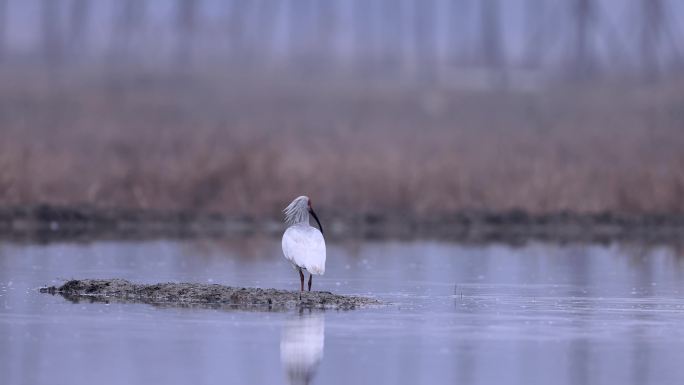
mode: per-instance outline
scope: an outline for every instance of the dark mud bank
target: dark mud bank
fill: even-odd
[[[143,303],[160,306],[173,307],[200,307],[274,311],[285,311],[291,309],[310,309],[351,310],[380,304],[380,301],[367,297],[338,295],[329,292],[317,291],[301,293],[294,291],[270,289],[232,287],[215,284],[177,283],[139,284],[120,279],[97,280],[86,279],[82,280],[71,280],[58,287],[54,286],[40,288],[41,293],[58,294],[73,302],[87,301],[94,302],[120,302]]]
[[[428,238],[477,243],[500,242],[515,244],[533,240],[561,242],[593,242],[632,241],[652,243],[681,243],[684,238],[684,213],[660,214],[579,213],[567,212],[532,214],[517,210],[498,212],[472,210],[444,214],[427,218],[411,215],[368,213],[364,214],[320,213],[325,217],[326,235],[329,239],[365,238],[369,239],[405,239]],[[88,241],[101,239],[212,238],[243,237],[256,235],[281,236],[284,224],[272,218],[258,218],[186,211],[172,212],[124,209],[103,209],[90,206],[62,206],[37,205],[31,206],[0,207],[0,239],[33,242]]]

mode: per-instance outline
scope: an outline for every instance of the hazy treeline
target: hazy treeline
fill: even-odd
[[[605,74],[640,74],[649,78],[683,69],[680,29],[684,6],[675,0],[573,0],[555,1],[533,0],[241,0],[100,0],[0,0],[0,58],[48,65],[105,63],[111,65],[169,66],[186,69],[213,63],[238,69],[321,71],[327,74],[347,73],[425,80],[464,76],[476,77],[475,69],[504,73],[512,77],[521,72],[583,77]]]

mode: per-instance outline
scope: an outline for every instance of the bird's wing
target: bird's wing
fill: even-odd
[[[324,274],[325,269],[326,251],[324,238],[319,230],[310,226],[291,226],[286,230],[282,240],[282,246],[285,257],[294,264],[307,270],[313,274]]]

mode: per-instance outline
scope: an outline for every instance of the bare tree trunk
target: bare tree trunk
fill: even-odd
[[[319,34],[318,15],[316,11],[318,0],[293,0],[291,3],[291,16],[290,20],[291,26],[291,39],[290,41],[297,67],[306,70],[310,70],[318,65],[316,58],[320,48],[319,43]]]
[[[450,62],[462,64],[471,60],[469,52],[471,49],[469,45],[470,26],[468,21],[471,20],[472,12],[472,3],[468,0],[452,0],[448,2],[449,8],[447,9],[448,21],[448,31],[449,43],[447,47],[447,57]]]
[[[89,0],[71,0],[69,35],[70,54],[76,56],[80,56],[82,57],[86,49],[86,39],[88,21],[89,21],[91,1]]]
[[[402,43],[405,37],[404,33],[403,10],[401,3],[395,0],[382,0],[379,4],[379,18],[378,23],[380,27],[380,44],[382,48],[380,54],[379,62],[384,73],[389,73],[396,74],[399,68],[400,60],[402,53]]]
[[[664,19],[661,29],[663,33],[663,37],[668,43],[669,47],[668,56],[669,56],[668,60],[672,66],[672,69],[684,74],[684,59],[683,48],[681,44],[682,40],[681,35],[681,31],[674,28],[676,21],[673,21],[674,14],[667,9],[665,3],[663,5],[663,10],[662,14]],[[670,3],[667,7],[673,7]]]
[[[8,13],[8,0],[0,0],[0,62],[2,62],[6,56],[7,34],[7,21],[9,20]]]
[[[481,53],[482,63],[490,72],[491,86],[499,88],[504,88],[507,86],[506,61],[501,31],[500,6],[499,0],[481,0],[480,4],[481,8]]]
[[[273,43],[276,37],[276,28],[280,3],[269,0],[262,0],[257,2],[256,6],[257,8],[257,37],[254,44],[260,53],[260,57],[264,60],[272,60],[271,51],[273,48]]]
[[[659,69],[658,61],[659,48],[661,45],[663,21],[663,4],[661,0],[642,0],[641,48],[641,61],[643,74],[646,79],[653,80],[657,77]]]
[[[359,69],[365,73],[368,69],[373,67],[375,58],[376,38],[372,25],[371,7],[370,2],[362,0],[351,0],[353,18],[352,23],[352,27],[354,35],[353,48],[354,61]]]
[[[573,7],[574,31],[575,35],[574,40],[574,62],[573,67],[574,75],[578,78],[584,78],[590,76],[594,70],[595,62],[595,57],[590,42],[592,32],[595,19],[595,5],[593,0],[574,0]]]
[[[114,29],[112,30],[111,45],[113,60],[112,62],[127,65],[131,63],[133,52],[132,44],[133,38],[139,31],[144,22],[145,16],[145,2],[141,0],[123,0],[118,3],[119,7],[116,11],[114,22]]]
[[[481,0],[481,55],[483,63],[487,68],[499,70],[502,67],[504,62],[501,33],[500,28],[500,5],[498,0]]]
[[[338,31],[338,24],[336,8],[335,9],[336,2],[333,0],[319,0],[316,17],[317,19],[316,23],[318,27],[318,46],[317,50],[319,54],[320,61],[326,71],[331,69],[335,62],[335,57],[337,52],[336,39]]]
[[[61,61],[63,57],[63,45],[62,47],[61,24],[59,18],[60,12],[60,8],[63,3],[61,0],[42,0],[41,5],[42,46],[45,64],[51,67],[58,65]]]
[[[250,5],[250,0],[228,0],[228,36],[229,54],[233,63],[243,63],[245,58],[247,42],[246,35],[246,30],[244,20]],[[293,29],[292,20],[290,20],[289,26],[290,40],[292,40]],[[289,8],[293,7],[292,3],[294,0],[287,3]],[[290,42],[290,50],[292,45]]]
[[[435,23],[434,0],[414,0],[414,52],[416,56],[417,70],[420,80],[428,82],[432,80],[434,73],[436,64]]]
[[[189,66],[192,60],[195,39],[198,23],[198,16],[200,4],[200,0],[178,0],[177,5],[177,20],[178,42],[178,60],[177,64],[180,66]]]
[[[365,11],[367,15],[365,21],[367,24],[365,28],[368,34],[371,38],[369,50],[370,59],[369,76],[376,77],[384,73],[385,69],[383,61],[387,47],[383,38],[384,33],[383,29],[388,15],[384,14],[381,0],[369,1]]]
[[[539,68],[544,53],[545,19],[545,0],[526,0],[525,22],[526,28],[526,42],[524,64],[526,67],[535,69]]]

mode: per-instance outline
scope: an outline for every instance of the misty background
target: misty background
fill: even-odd
[[[47,65],[133,67],[138,70],[160,71],[179,66],[186,71],[198,71],[213,64],[234,71],[249,65],[251,71],[267,72],[287,70],[309,75],[311,71],[325,73],[325,77],[367,75],[383,79],[399,77],[405,82],[434,78],[454,87],[468,72],[485,78],[484,70],[510,72],[511,79],[536,84],[543,79],[564,74],[616,76],[682,71],[681,23],[684,5],[671,0],[568,0],[553,2],[538,0],[357,0],[347,1],[325,0],[228,0],[108,0],[95,2],[84,0],[1,0],[0,5],[1,51],[7,65]]]
[[[4,205],[51,204],[165,210],[187,210],[278,217],[280,209],[296,195],[307,194],[328,215],[387,213],[417,216],[471,210],[522,210],[533,213],[562,212],[682,213],[684,209],[684,110],[683,3],[671,0],[349,0],[229,0],[101,0],[0,0],[0,198]]]

